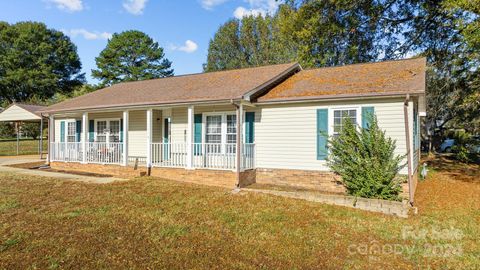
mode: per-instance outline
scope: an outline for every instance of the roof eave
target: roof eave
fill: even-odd
[[[418,96],[425,95],[425,90],[419,90],[417,91],[402,92],[380,93],[353,94],[333,95],[329,95],[309,97],[303,97],[283,98],[260,101],[253,102],[256,104],[268,104],[289,103],[309,102],[320,101],[326,101],[348,99],[360,99],[381,98],[398,97],[402,97],[408,94],[412,96]]]
[[[112,105],[99,106],[94,108],[89,107],[85,107],[77,108],[73,110],[66,109],[52,110],[46,110],[39,112],[48,115],[52,115],[62,113],[74,113],[87,112],[108,111],[133,110],[141,108],[160,107],[173,107],[193,105],[205,105],[212,104],[210,105],[225,104],[229,104],[233,101],[235,102],[239,102],[243,99],[240,97],[231,99],[207,100],[172,102],[154,103],[130,104],[120,104],[112,106]]]

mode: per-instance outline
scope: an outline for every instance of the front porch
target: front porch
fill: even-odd
[[[52,135],[49,144],[49,162],[62,162],[88,164],[116,165],[128,167],[135,166],[151,168],[156,167],[194,169],[228,170],[239,172],[255,168],[255,144],[253,140],[253,124],[255,116],[253,111],[245,112],[243,104],[216,104],[212,105],[175,107],[156,107],[152,108],[116,111],[111,110],[51,115],[49,119],[51,125],[49,131]]]
[[[237,148],[235,144],[192,143],[194,144],[182,143],[150,143],[150,158],[141,156],[127,156],[127,165],[132,166],[136,164],[143,166],[147,165],[147,160],[151,159],[151,167],[163,167],[201,169],[235,170],[237,156],[235,152]],[[124,143],[115,143],[93,142],[82,143],[72,142],[52,142],[50,145],[50,161],[55,162],[79,162],[85,164],[101,164],[124,165]],[[243,143],[241,147],[241,170],[253,169],[255,166],[255,144],[251,143]],[[190,165],[188,161],[189,155],[194,157]],[[192,150],[192,154],[188,153]]]

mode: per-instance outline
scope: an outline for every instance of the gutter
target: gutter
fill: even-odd
[[[409,123],[408,110],[410,98],[410,94],[407,94],[405,98],[404,105],[404,116],[406,140],[407,158],[408,175],[409,197],[409,202],[412,207],[414,203],[413,192],[413,187],[412,162],[412,158],[410,140],[410,132]]]
[[[297,98],[297,97],[281,99],[276,99],[264,101],[256,101],[255,104],[262,105],[296,103],[314,102],[329,101],[333,101],[349,99],[355,100],[356,99],[363,99],[386,98],[396,98],[405,96],[405,92],[393,92],[391,93],[378,93],[356,94],[330,95],[326,95],[319,97],[320,96],[312,97],[303,97]],[[412,91],[406,94],[417,96],[418,95],[425,95],[425,91],[421,90],[419,91]]]

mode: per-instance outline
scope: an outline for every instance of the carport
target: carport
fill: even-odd
[[[41,160],[43,157],[43,132],[42,134],[44,124],[43,117],[39,111],[45,108],[45,106],[33,105],[18,103],[13,103],[0,113],[0,122],[10,122],[15,123],[16,136],[17,140],[16,146],[17,150],[17,155],[19,154],[20,132],[20,123],[30,122],[39,123],[40,136],[39,145],[39,153]]]

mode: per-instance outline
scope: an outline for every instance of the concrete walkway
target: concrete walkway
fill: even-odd
[[[95,177],[64,173],[47,171],[38,169],[36,170],[25,169],[12,167],[8,167],[7,165],[38,162],[45,161],[39,159],[38,156],[9,156],[5,157],[0,157],[0,173],[24,174],[25,175],[39,176],[48,177],[66,180],[80,181],[83,182],[101,184],[111,183],[117,181],[126,181],[127,179],[118,178],[112,177]]]

